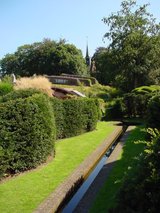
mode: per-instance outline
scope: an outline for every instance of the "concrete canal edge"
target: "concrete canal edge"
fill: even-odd
[[[54,192],[50,194],[48,198],[42,202],[34,212],[35,213],[53,213],[59,211],[62,207],[63,205],[66,201],[73,193],[83,182],[88,176],[97,163],[112,145],[120,136],[123,132],[123,126],[121,125],[117,126],[113,132],[104,140],[96,150],[81,163],[65,181],[57,187],[57,188]]]
[[[122,137],[118,141],[118,143],[115,148],[111,154],[106,160],[104,164],[99,173],[91,184],[89,188],[81,199],[78,204],[74,209],[75,210],[71,212],[74,213],[89,213],[100,191],[104,186],[109,176],[112,172],[112,170],[116,164],[121,154],[126,141],[131,132],[137,127],[135,126],[129,126],[126,130]],[[107,204],[107,199],[105,203]],[[116,177],[115,178],[116,180]]]

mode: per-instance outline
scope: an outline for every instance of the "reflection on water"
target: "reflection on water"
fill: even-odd
[[[72,198],[64,208],[62,211],[62,213],[72,213],[84,195],[96,177],[105,163],[107,159],[110,155],[116,146],[118,142],[115,142],[112,146],[101,159],[94,169],[78,190],[74,195]]]
[[[106,161],[107,158],[106,155],[104,155],[99,162],[95,168],[85,181],[78,190],[66,206],[63,210],[62,213],[72,213],[73,211],[76,207],[92,183],[100,171]]]

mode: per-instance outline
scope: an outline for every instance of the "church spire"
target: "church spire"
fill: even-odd
[[[87,66],[90,66],[90,60],[88,48],[88,40],[87,40],[86,53],[86,58],[85,56]]]

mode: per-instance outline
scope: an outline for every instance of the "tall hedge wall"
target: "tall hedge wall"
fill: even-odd
[[[55,129],[55,124],[54,117],[51,105],[49,99],[45,95],[41,94],[36,94],[25,99],[20,98],[15,100],[8,101],[4,103],[0,104],[0,163],[0,174],[7,173],[5,172],[13,173],[26,170],[35,167],[46,160],[47,156],[53,154],[54,150]]]
[[[95,129],[98,117],[98,114],[96,105],[94,100],[92,99],[88,99],[84,98],[82,99],[71,99],[65,100],[63,104],[65,113],[64,116],[64,136],[66,137],[70,137],[76,135],[82,134],[83,132],[90,131],[94,129]]]
[[[53,98],[51,99],[52,103],[53,109],[55,116],[57,131],[57,138],[62,138],[69,137],[81,134],[85,132],[90,131],[96,128],[96,125],[99,118],[99,107],[96,100],[95,99],[83,98],[74,99],[60,100]]]
[[[13,92],[2,97],[0,105],[0,178],[6,173],[15,173],[33,168],[45,161],[49,155],[54,154],[54,140],[56,139],[74,136],[95,129],[100,115],[98,102],[94,99],[84,98],[61,100],[54,98],[49,98],[45,95],[35,90],[22,90]]]
[[[52,109],[54,113],[56,126],[56,133],[57,139],[64,138],[64,112],[63,101],[59,99],[55,98],[50,98],[51,103],[52,105]]]

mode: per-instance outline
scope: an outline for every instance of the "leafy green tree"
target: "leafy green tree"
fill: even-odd
[[[115,62],[114,57],[111,50],[107,48],[102,47],[98,47],[96,51],[93,56],[93,60],[95,61],[96,68],[96,72],[92,73],[92,77],[93,75],[101,84],[108,85],[112,85],[115,78],[116,73],[115,72],[116,68],[114,62]]]
[[[17,72],[18,68],[18,63],[17,58],[15,54],[7,54],[0,62],[1,68],[0,73],[3,74],[9,74]]]
[[[14,54],[8,54],[0,61],[1,71],[2,74],[9,74],[14,73],[18,75],[25,76],[30,76],[36,74],[58,75],[62,73],[75,74],[83,75],[87,74],[87,68],[85,64],[85,61],[82,55],[82,52],[73,45],[71,44],[66,44],[64,39],[58,42],[52,41],[48,39],[44,39],[43,42],[37,42],[30,45],[26,45],[20,46]]]
[[[153,70],[149,73],[149,77],[152,85],[153,84],[160,85],[160,68],[159,68],[155,70]]]
[[[160,30],[160,26],[153,17],[147,10],[148,3],[141,6],[138,6],[135,0],[124,0],[121,4],[121,10],[116,13],[112,13],[109,17],[103,18],[103,22],[109,26],[109,30],[104,36],[105,39],[109,39],[111,42],[109,48],[112,53],[114,57],[114,68],[116,73],[115,78],[115,82],[118,87],[125,91],[130,91],[138,86],[145,85],[149,84],[149,72],[160,67],[160,63],[159,59],[160,53],[160,35],[159,37]],[[107,59],[106,62],[107,65]]]

